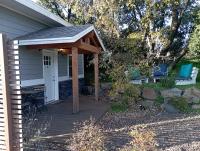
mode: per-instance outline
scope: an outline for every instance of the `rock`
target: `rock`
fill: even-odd
[[[152,107],[154,103],[153,101],[149,100],[145,100],[141,102],[141,106],[142,105],[145,107]]]
[[[174,89],[170,89],[161,91],[161,96],[163,96],[165,98],[170,98],[177,97],[181,97],[182,95],[182,93],[183,91],[177,88],[172,88]]]
[[[157,97],[157,95],[154,89],[150,88],[144,88],[142,91],[142,96],[144,99],[151,100],[155,100]]]
[[[101,83],[101,89],[102,89],[105,90],[103,89],[110,90],[112,87],[112,83],[108,83],[110,82],[106,83]]]
[[[197,99],[194,99],[192,103],[197,104],[199,104],[200,102],[199,98],[195,98]]]
[[[195,96],[199,98],[200,98],[200,90],[196,88],[192,88],[192,91]]]
[[[169,104],[163,104],[162,107],[166,112],[171,113],[179,113],[179,110],[177,109],[173,106]]]
[[[193,106],[192,104],[192,109],[200,109],[200,104],[194,104]]]
[[[187,103],[199,103],[200,101],[200,90],[199,90],[195,88],[189,88],[185,90],[182,96],[184,98],[189,102]]]

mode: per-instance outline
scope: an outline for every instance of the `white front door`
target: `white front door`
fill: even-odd
[[[51,102],[55,101],[56,97],[55,99],[56,91],[56,80],[55,63],[55,53],[50,51],[44,50],[43,53],[43,74],[45,82],[46,91],[46,95],[45,104],[47,104]]]

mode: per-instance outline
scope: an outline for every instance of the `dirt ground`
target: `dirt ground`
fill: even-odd
[[[158,145],[158,150],[173,151],[200,151],[200,115],[195,115],[189,114],[191,115],[179,114],[172,114],[161,112],[155,108],[153,108],[143,111],[136,108],[133,110],[131,110],[124,113],[108,113],[101,119],[100,123],[104,128],[105,133],[106,131],[107,141],[106,143],[108,150],[119,150],[125,146],[130,143],[131,139],[128,133],[136,126],[144,126],[149,129],[155,132],[156,136],[155,140],[157,141]]]

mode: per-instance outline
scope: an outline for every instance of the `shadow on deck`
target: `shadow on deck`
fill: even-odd
[[[63,139],[65,139],[73,132],[74,124],[75,122],[79,122],[90,119],[90,117],[94,118],[97,120],[108,110],[109,106],[109,105],[103,102],[95,102],[95,101],[94,97],[82,96],[80,98],[80,112],[76,114],[72,114],[72,109],[73,105],[72,98],[69,99],[58,103],[56,104],[51,104],[47,106],[47,110],[45,112],[45,110],[40,113],[39,112],[37,116],[38,122],[42,124],[38,126],[44,125],[44,123],[48,124],[48,126],[44,133],[41,137],[43,138],[41,139],[47,139],[56,142],[62,143]]]

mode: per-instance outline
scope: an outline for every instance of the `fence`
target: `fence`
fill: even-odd
[[[22,121],[21,100],[20,80],[19,61],[19,54],[17,41],[13,42],[9,41],[6,37],[6,36],[0,33],[0,150],[11,151],[22,151],[23,149],[22,128]]]

